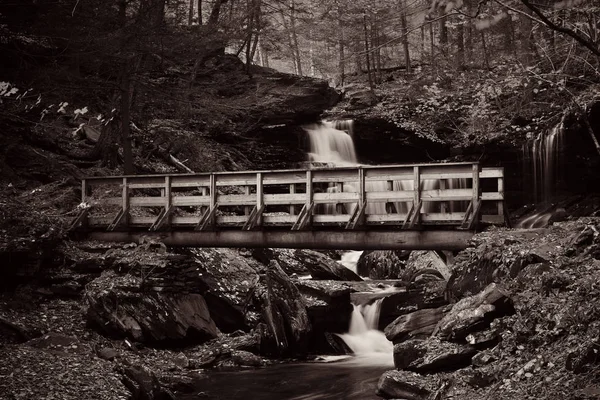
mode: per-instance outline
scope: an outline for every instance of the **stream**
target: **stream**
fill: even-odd
[[[373,357],[363,358],[359,356],[340,361],[328,363],[316,363],[282,364],[261,369],[235,372],[212,372],[199,379],[196,394],[182,398],[187,400],[196,399],[227,400],[245,399],[252,400],[269,400],[356,399],[370,400],[381,399],[375,393],[379,378],[385,371],[394,368],[389,356],[384,359]]]

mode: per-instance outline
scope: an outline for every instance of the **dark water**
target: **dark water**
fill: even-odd
[[[198,395],[185,399],[236,400],[293,400],[332,399],[369,400],[382,399],[375,394],[378,380],[383,372],[393,368],[386,359],[383,363],[357,358],[334,363],[311,363],[278,365],[261,369],[236,372],[219,372],[211,373],[199,381]]]

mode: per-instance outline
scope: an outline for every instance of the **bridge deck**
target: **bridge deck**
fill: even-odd
[[[94,238],[112,240],[132,240],[142,235],[157,234],[169,244],[192,246],[370,248],[426,248],[430,243],[438,248],[448,247],[464,247],[469,234],[479,222],[504,223],[503,168],[480,168],[478,163],[437,164],[339,167],[289,170],[229,172],[218,173],[93,177],[82,180],[82,212],[73,223]]]

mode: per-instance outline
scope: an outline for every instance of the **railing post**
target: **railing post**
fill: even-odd
[[[211,213],[210,217],[210,221],[207,223],[212,227],[214,227],[216,222],[215,213],[215,209],[217,205],[217,195],[216,174],[210,174],[209,182],[210,206],[208,212]]]
[[[249,216],[251,212],[251,207],[249,206],[244,206],[244,215]],[[246,185],[244,188],[244,191],[245,195],[249,196],[251,194],[251,190],[250,186]]]
[[[503,176],[498,178],[498,192],[500,195],[502,199],[497,201],[497,207],[499,217],[504,215],[504,185]]]
[[[81,202],[84,203],[86,202],[88,187],[86,179],[82,179],[81,190]]]
[[[263,178],[263,174],[259,172],[256,176],[256,209],[259,214],[257,218],[257,224],[258,226],[262,225],[262,211],[264,207]]]
[[[128,178],[124,177],[122,183],[122,204],[123,220],[126,226],[129,224],[129,208],[130,204],[129,197]]]
[[[312,205],[314,192],[313,181],[312,182],[313,176],[313,171],[309,169],[306,172],[306,202],[305,206],[308,213],[309,213],[306,218],[307,224],[308,225],[312,224]]]
[[[480,200],[480,193],[479,172],[480,172],[478,163],[474,163],[472,167],[472,174],[473,172],[472,178],[473,182],[472,187],[473,185],[472,192],[472,198],[473,208],[477,205]]]
[[[359,195],[359,207],[365,204],[366,202],[366,198],[365,177],[365,172],[363,168],[359,166],[358,169],[358,173]]]
[[[289,193],[291,194],[295,194],[296,192],[296,185],[294,184],[290,184],[289,187]],[[291,215],[295,215],[295,208],[294,204],[291,204],[289,207],[289,214]]]
[[[413,207],[415,207],[414,224],[418,224],[420,222],[420,218],[421,188],[420,167],[415,165],[413,169],[414,177],[414,200]]]

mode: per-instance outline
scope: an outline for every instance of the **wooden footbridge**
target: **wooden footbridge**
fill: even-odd
[[[73,228],[82,235],[95,240],[122,241],[138,241],[147,236],[154,237],[171,246],[210,247],[273,247],[351,249],[427,249],[452,250],[464,248],[480,222],[502,224],[507,221],[504,203],[504,177],[502,168],[481,168],[478,163],[445,163],[439,164],[368,166],[242,172],[94,177],[83,178],[81,211],[73,223]]]

